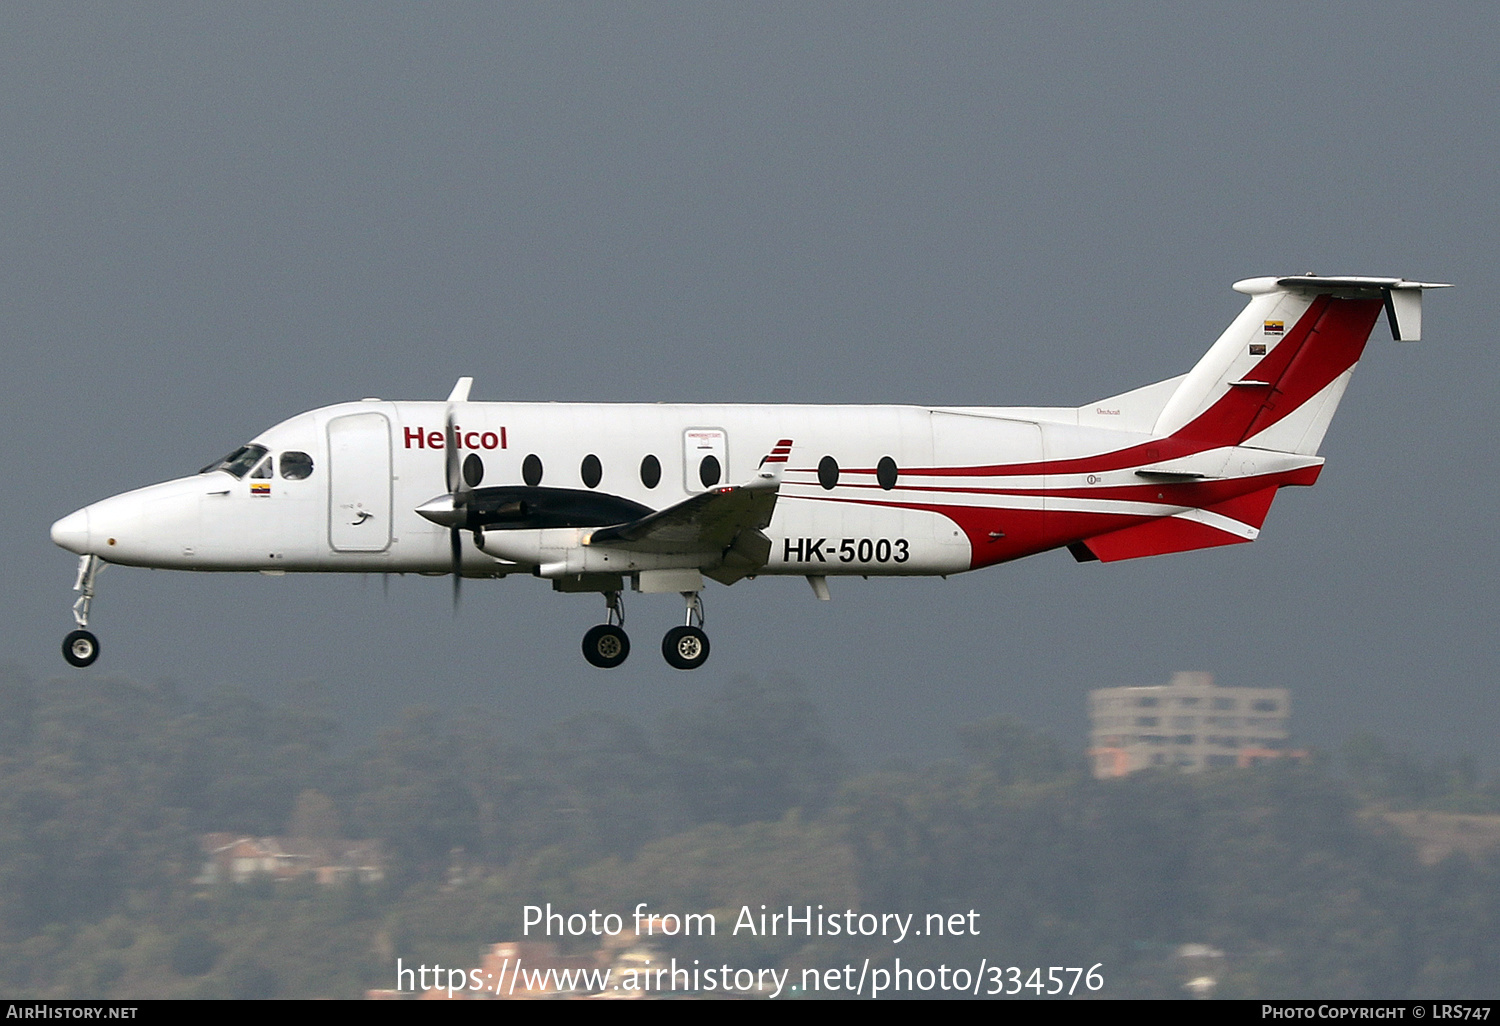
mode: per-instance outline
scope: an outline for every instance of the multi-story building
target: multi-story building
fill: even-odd
[[[1116,777],[1158,766],[1193,772],[1216,767],[1244,767],[1266,759],[1286,757],[1305,758],[1307,752],[1288,749],[1289,689],[1281,688],[1216,687],[1211,673],[1178,671],[1166,685],[1106,688],[1090,691],[1091,744],[1088,756],[1096,778]]]

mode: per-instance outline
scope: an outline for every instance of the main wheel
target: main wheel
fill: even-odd
[[[62,651],[65,659],[70,665],[80,668],[89,666],[97,659],[99,652],[99,644],[95,635],[88,631],[80,629],[67,634],[62,644]]]
[[[679,626],[668,631],[663,640],[662,647],[663,656],[671,667],[683,670],[691,670],[701,667],[707,660],[710,650],[709,640],[704,632],[699,628],[691,626]]]
[[[613,668],[622,664],[629,654],[630,646],[628,637],[621,627],[611,624],[599,624],[587,631],[582,642],[582,649],[584,656],[589,663],[599,668]]]

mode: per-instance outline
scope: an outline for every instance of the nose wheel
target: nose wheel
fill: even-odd
[[[94,634],[84,629],[78,629],[67,634],[62,644],[62,652],[65,659],[70,665],[79,668],[87,667],[97,659],[99,651],[98,640]]]
[[[587,631],[582,641],[582,649],[585,659],[593,666],[608,669],[621,665],[629,655],[630,647],[628,636],[623,629],[623,605],[619,591],[605,592],[607,607],[607,622],[596,626]]]

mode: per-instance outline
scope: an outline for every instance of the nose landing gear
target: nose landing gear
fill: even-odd
[[[90,554],[81,557],[74,590],[81,594],[73,606],[73,614],[78,628],[65,636],[62,646],[63,657],[71,665],[78,668],[88,667],[98,658],[99,644],[95,635],[86,629],[97,576],[106,564],[97,556]]]

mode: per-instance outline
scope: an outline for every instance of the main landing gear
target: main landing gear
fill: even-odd
[[[608,669],[621,665],[629,655],[630,647],[628,636],[623,629],[623,605],[620,591],[605,592],[607,607],[607,622],[593,627],[585,634],[582,644],[583,654],[587,661],[594,666]]]
[[[704,622],[703,606],[699,594],[695,592],[683,592],[686,605],[686,620],[684,625],[669,630],[662,641],[662,654],[670,666],[682,670],[698,669],[706,662],[710,651],[709,641],[701,626]]]
[[[668,631],[662,642],[662,653],[668,664],[677,669],[690,670],[699,668],[706,662],[710,649],[708,638],[702,628],[704,617],[702,600],[698,592],[682,592],[686,605],[685,623]],[[592,666],[609,669],[621,665],[629,655],[630,641],[623,627],[623,603],[620,591],[605,592],[607,608],[607,620],[586,632],[582,644],[583,656]]]
[[[74,667],[81,668],[89,666],[98,658],[99,644],[95,635],[86,629],[97,576],[106,564],[96,556],[89,554],[81,557],[74,589],[81,594],[73,606],[73,614],[78,628],[66,635],[62,644],[62,653],[67,662]]]

